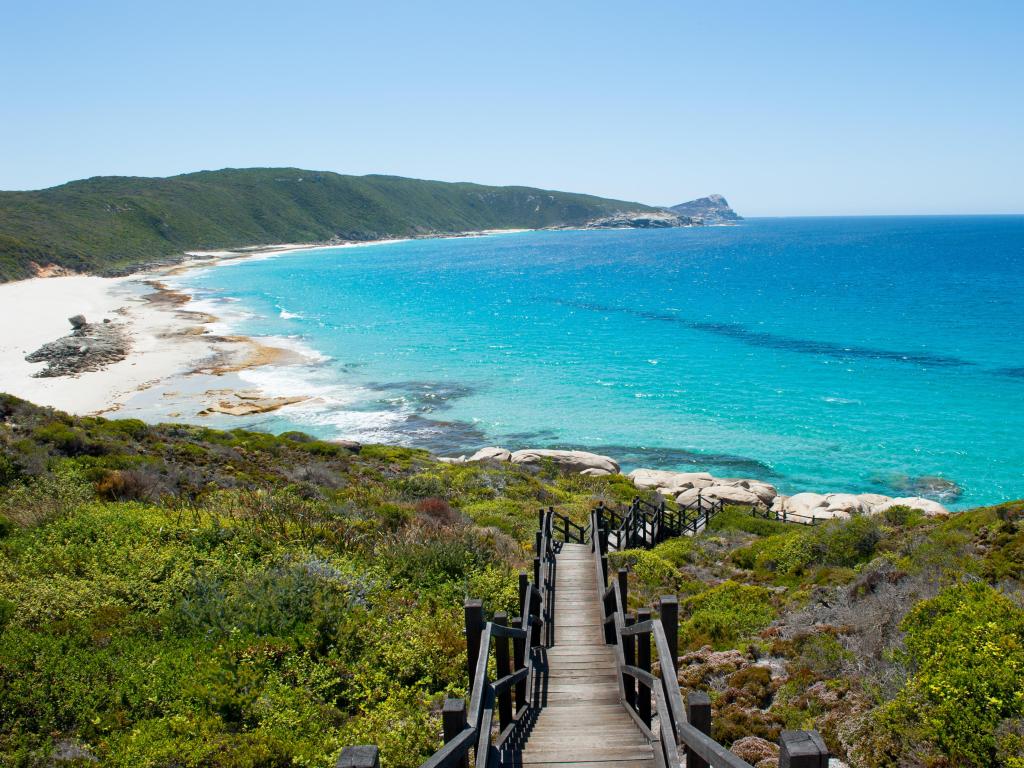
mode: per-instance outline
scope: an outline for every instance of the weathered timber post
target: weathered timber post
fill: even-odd
[[[636,666],[636,637],[631,635],[622,635],[624,662],[626,666]],[[623,673],[622,678],[626,703],[635,710],[637,702],[636,681],[632,676]],[[624,626],[629,627],[636,623],[636,615],[624,612]]]
[[[550,606],[542,606],[542,597],[546,594],[535,584],[529,591],[528,604],[529,602],[529,613],[535,620],[532,626],[531,644],[536,645],[541,645],[541,640],[542,624],[545,632],[547,631],[546,616],[542,615],[542,608],[546,611],[550,611]],[[539,574],[539,565],[535,562],[535,568],[537,568]]]
[[[541,533],[544,531],[545,525],[545,516],[546,514],[544,509],[540,509],[538,513],[538,532]],[[539,551],[539,545],[538,548]]]
[[[829,761],[829,752],[823,740],[817,731],[782,731],[779,741],[780,747],[779,768],[827,768]]]
[[[649,728],[651,724],[652,714],[652,688],[642,681],[638,681],[638,713],[645,724]],[[651,673],[651,649],[652,633],[646,633],[637,636],[637,667],[646,672]],[[651,619],[651,609],[639,609],[637,613],[637,623],[642,623]]]
[[[608,583],[608,559],[607,555],[602,554],[601,561],[602,577],[603,579],[602,588],[606,587]]]
[[[535,532],[535,557],[542,557],[544,553],[540,550],[542,550],[543,531],[539,529]]]
[[[615,631],[616,631],[614,619],[617,608],[614,603],[614,592],[609,593],[607,592],[601,596],[602,605],[602,609],[605,644],[612,645],[616,644]]]
[[[678,671],[678,602],[675,595],[667,595],[660,598],[660,619],[665,632],[667,643],[671,656],[672,669]]]
[[[529,605],[527,602],[529,595],[529,577],[526,571],[519,572],[518,587],[518,593],[519,599],[518,603],[520,610],[520,615],[527,615],[529,612]]]
[[[481,635],[483,628],[483,602],[479,599],[467,599],[464,603],[465,626],[467,649],[467,667],[469,679],[469,691],[472,692],[474,679],[480,647]]]
[[[687,696],[686,706],[688,722],[698,730],[706,735],[710,736],[711,730],[711,705],[709,695],[703,692],[690,691]],[[687,746],[686,750],[686,762],[687,768],[709,768],[709,764]]]
[[[624,612],[628,610],[628,570],[624,568],[620,568],[617,572],[619,591],[622,602],[621,608]]]
[[[539,590],[541,587],[541,557],[533,557],[533,575],[534,577],[533,582]]]
[[[464,699],[446,698],[443,705],[442,712],[443,739],[445,744],[449,743],[465,729],[467,722],[466,704]],[[460,768],[468,768],[468,752],[459,763]]]
[[[525,650],[526,642],[525,638],[519,638],[517,637],[513,639],[513,662],[514,670],[517,672],[526,666]],[[527,698],[527,679],[525,678],[517,683],[515,689],[515,708],[518,710],[525,706]],[[521,628],[522,624],[522,616],[518,616],[512,618],[512,625],[517,628]]]
[[[509,649],[509,638],[494,635],[496,670],[497,679],[500,679],[512,673],[511,660]],[[502,731],[513,722],[512,697],[512,688],[505,688],[498,696],[500,723]],[[504,612],[496,612],[493,618],[493,624],[508,627],[508,615]]]
[[[380,768],[379,750],[376,746],[370,745],[355,746],[345,747],[342,751],[336,763],[336,768]]]

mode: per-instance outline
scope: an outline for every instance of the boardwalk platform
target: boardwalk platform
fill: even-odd
[[[504,764],[514,766],[546,765],[555,766],[645,768],[655,765],[654,749],[622,705],[616,676],[614,650],[604,642],[601,609],[594,569],[593,555],[589,545],[565,544],[557,559],[555,598],[555,645],[546,650],[547,682],[536,722],[530,730],[520,751],[507,757]]]

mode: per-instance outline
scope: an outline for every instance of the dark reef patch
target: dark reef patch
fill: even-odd
[[[450,402],[470,396],[478,391],[474,386],[453,382],[407,381],[405,382],[386,382],[367,385],[368,389],[381,392],[396,393],[412,405],[417,413],[429,413],[450,408]],[[384,402],[393,406],[393,398],[386,398]]]
[[[796,338],[754,330],[738,324],[692,320],[676,315],[634,308],[609,306],[595,303],[570,301],[552,299],[555,303],[574,308],[597,312],[625,314],[647,320],[678,324],[690,329],[729,338],[753,346],[818,356],[827,356],[842,360],[859,359],[883,360],[935,367],[956,367],[973,366],[972,362],[953,356],[895,351],[863,346],[847,346],[831,342]]]
[[[899,496],[918,496],[935,500],[943,503],[954,502],[960,498],[963,492],[962,488],[954,481],[938,476],[923,476],[892,475],[888,476],[878,476],[871,478],[871,482],[885,487]]]
[[[398,429],[407,439],[407,444],[412,447],[424,449],[438,455],[449,456],[473,452],[486,443],[486,434],[471,422],[434,420],[413,413]]]

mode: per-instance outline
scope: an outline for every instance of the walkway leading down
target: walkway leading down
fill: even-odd
[[[604,643],[602,602],[598,594],[591,545],[565,544],[557,558],[555,593],[555,645],[547,649],[548,677],[546,701],[520,755],[511,758],[509,765],[570,765],[585,768],[616,766],[640,768],[654,765],[654,749],[621,704],[613,647]]]
[[[469,699],[446,699],[442,713],[444,745],[419,768],[538,768],[564,766],[599,768],[753,768],[710,737],[712,716],[709,696],[700,690],[681,693],[677,679],[679,605],[674,594],[660,597],[655,612],[647,608],[629,609],[629,579],[625,569],[609,574],[608,552],[613,548],[650,547],[671,536],[691,535],[704,528],[711,516],[723,510],[720,501],[671,511],[636,499],[628,510],[611,510],[600,504],[592,511],[586,527],[550,509],[540,511],[535,539],[532,575],[528,570],[519,576],[519,617],[497,612],[487,621],[481,600],[466,599],[465,610]],[[779,768],[827,768],[829,753],[819,733],[812,731],[783,731],[780,737]],[[380,755],[375,745],[345,747],[336,768],[381,768]]]

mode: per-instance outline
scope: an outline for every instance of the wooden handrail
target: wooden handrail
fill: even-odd
[[[676,675],[673,656],[661,619],[648,619],[629,625],[625,621],[626,604],[617,578],[607,585],[602,564],[603,557],[599,513],[595,510],[592,514],[592,534],[595,576],[602,599],[604,623],[614,625],[614,653],[620,698],[625,708],[649,738],[658,742],[666,766],[680,765],[680,747],[685,746],[695,755],[707,761],[712,768],[753,768],[750,764],[738,757],[688,722]],[[642,639],[650,645],[652,638],[658,654],[657,675],[652,671],[626,662],[623,643],[626,638]],[[640,695],[653,697],[659,725],[659,733],[655,736],[648,724],[628,702],[624,677],[640,682]],[[613,606],[608,610],[608,602]]]

